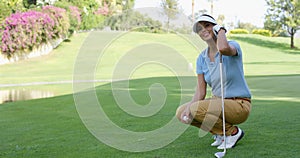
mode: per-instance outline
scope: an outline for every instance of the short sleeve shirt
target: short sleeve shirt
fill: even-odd
[[[240,97],[244,97],[251,98],[251,93],[249,89],[246,81],[244,75],[242,56],[242,51],[239,44],[234,41],[229,41],[230,45],[235,47],[237,51],[237,56],[227,56],[223,55],[222,58],[223,75],[224,95],[225,98]],[[196,64],[197,68],[196,69],[197,74],[204,74],[204,78],[207,84],[212,88],[212,92],[214,96],[221,97],[221,93],[220,72],[220,53],[217,51],[214,62],[211,61],[208,55],[208,47],[198,56]]]

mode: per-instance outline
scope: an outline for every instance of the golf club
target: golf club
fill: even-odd
[[[221,158],[225,156],[226,152],[226,141],[225,126],[225,118],[224,103],[224,91],[223,87],[224,89],[223,82],[223,70],[222,59],[222,55],[219,51],[220,55],[220,74],[221,90],[221,99],[222,113],[223,125],[223,129],[224,145],[224,150],[223,152],[219,152],[215,153],[215,155],[217,158]]]

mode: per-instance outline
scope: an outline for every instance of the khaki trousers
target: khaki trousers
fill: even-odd
[[[223,130],[222,109],[221,98],[213,98],[209,99],[203,100],[193,103],[190,107],[191,114],[190,118],[193,118],[191,125],[198,127],[205,131],[210,132],[213,134],[217,134],[221,135],[223,134]],[[251,103],[248,101],[241,99],[224,99],[225,119],[225,127],[226,135],[231,135],[235,129],[234,125],[242,123],[246,121],[250,113],[251,109]],[[181,114],[185,109],[188,103],[178,106],[176,113],[177,118],[180,119]]]

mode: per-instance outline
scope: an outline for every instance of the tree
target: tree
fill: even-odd
[[[117,0],[117,4],[121,3],[123,7],[122,6],[123,10],[129,10],[133,8],[134,6],[134,0]]]
[[[20,12],[22,12],[24,9],[22,0],[0,0],[0,3],[2,3],[2,5],[6,5],[7,7],[11,9],[11,13],[15,13],[19,11]],[[2,10],[1,11],[2,13]]]
[[[207,14],[207,10],[205,9],[201,10],[198,10],[198,11],[194,13],[194,20],[196,20],[203,14]],[[193,19],[193,15],[192,14],[188,16],[189,19],[193,22],[194,22]]]
[[[217,23],[221,25],[224,25],[225,15],[221,14],[220,14],[217,19]]]
[[[179,13],[179,7],[178,0],[162,0],[161,6],[163,9],[164,14],[166,14],[167,18],[167,30],[169,33],[170,21],[171,19],[175,19],[177,14]]]
[[[213,15],[213,10],[214,6],[213,2],[218,0],[208,0],[208,2],[212,3],[210,4],[211,8],[211,13],[210,13],[212,17]]]
[[[37,4],[37,0],[23,0],[23,3],[24,7],[29,9],[30,8],[34,8]]]
[[[267,27],[273,27],[274,30],[283,29],[287,31],[291,38],[290,48],[295,48],[294,43],[294,36],[299,28],[300,30],[300,4],[299,0],[266,0],[268,7],[269,5],[266,16],[265,29],[270,29]]]
[[[134,30],[139,28],[142,29],[142,28],[146,31],[157,29],[158,29],[161,27],[161,23],[158,21],[156,21],[136,11],[132,11],[121,14],[117,14],[113,16],[108,17],[105,22],[105,25],[110,27],[112,30]]]
[[[192,13],[191,18],[193,24],[195,20],[194,7],[194,0],[192,0]]]
[[[248,23],[238,22],[238,28],[243,29],[245,29],[249,31],[250,32],[251,32],[255,29],[257,29],[259,28],[254,25],[250,23]]]

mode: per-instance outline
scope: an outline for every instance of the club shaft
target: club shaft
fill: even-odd
[[[224,153],[226,153],[226,135],[225,131],[226,133],[225,128],[225,115],[224,100],[224,92],[223,77],[223,70],[222,55],[220,52],[220,74],[221,90],[221,100],[222,112],[223,128],[224,144]]]

